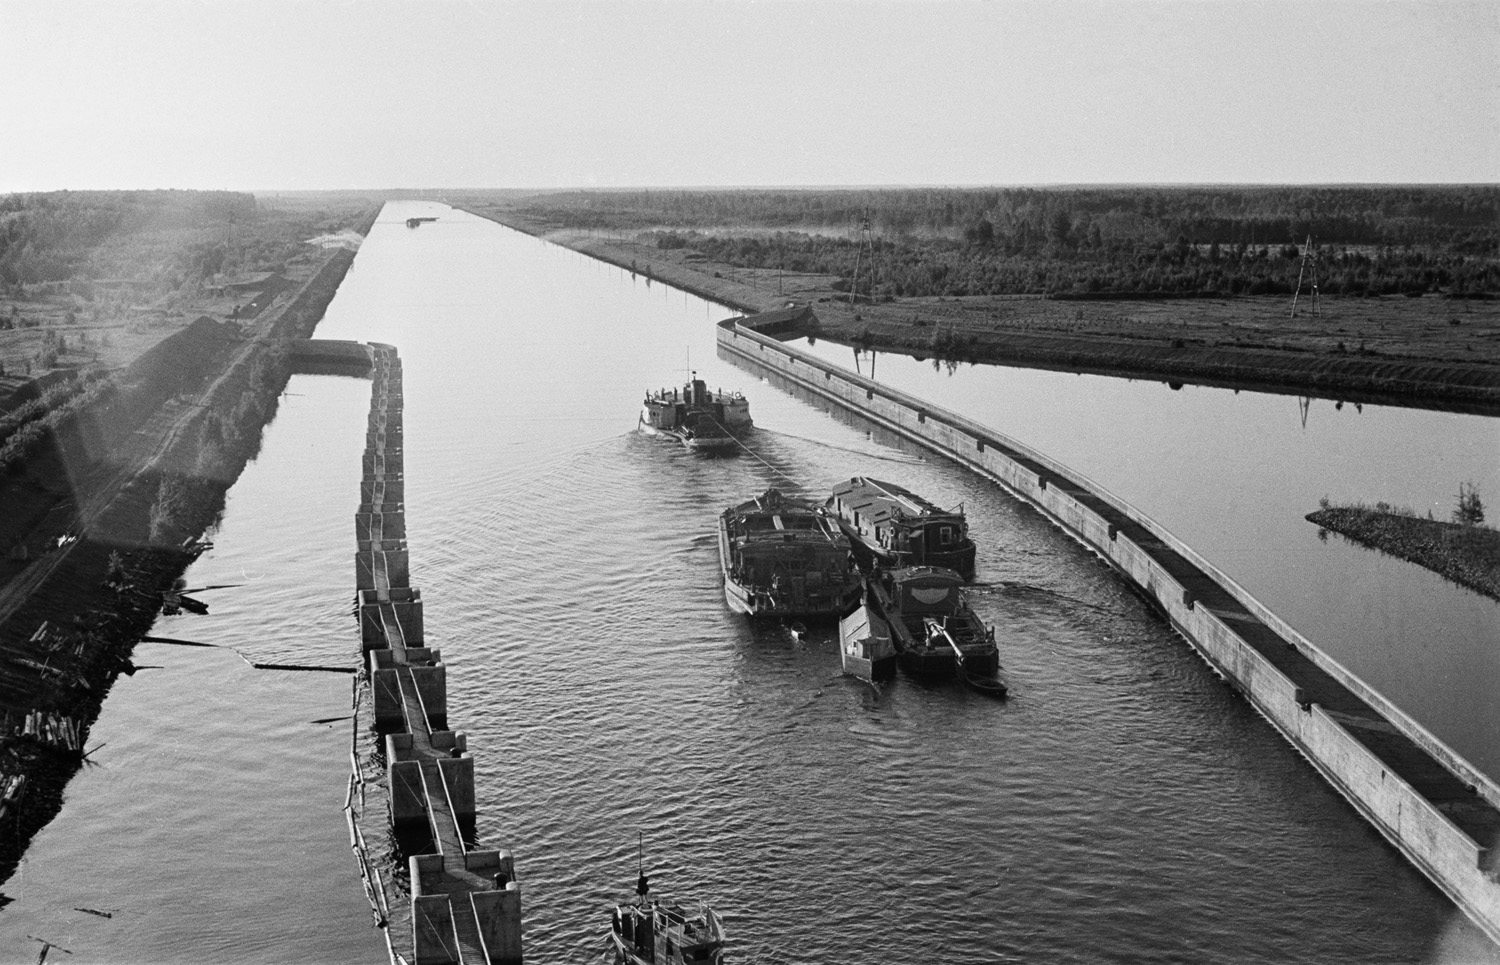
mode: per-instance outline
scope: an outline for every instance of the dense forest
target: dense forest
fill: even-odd
[[[1500,292],[1500,186],[1110,187],[990,189],[708,190],[581,191],[538,194],[514,205],[531,218],[562,228],[629,231],[661,248],[687,249],[728,265],[836,275],[870,297],[1049,294],[1054,297],[1192,297],[1290,293],[1305,268],[1324,294],[1367,295],[1440,293],[1453,297],[1490,297]],[[856,258],[866,240],[864,266],[874,254],[874,273],[863,267],[854,279]],[[1310,237],[1312,259],[1303,258]]]
[[[252,195],[227,192],[163,191],[64,192],[0,196],[0,280],[9,285],[135,275],[141,260],[149,261],[152,274],[171,273],[208,274],[218,270],[225,254],[224,238],[232,224],[253,224],[258,211]],[[186,230],[192,237],[187,245],[174,245],[169,258],[153,258],[152,236],[178,237]],[[112,242],[131,237],[131,251],[122,251]]]

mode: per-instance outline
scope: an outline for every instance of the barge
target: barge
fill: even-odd
[[[849,541],[832,519],[811,502],[790,498],[773,488],[754,498],[726,509],[719,517],[719,546],[726,601],[732,610],[753,617],[840,617],[858,605],[862,582],[851,555]]]
[[[877,562],[883,567],[934,566],[956,571],[967,582],[975,576],[975,545],[969,536],[963,509],[945,510],[899,485],[866,477],[855,477],[837,486],[825,505],[854,544],[856,553],[865,565]]]

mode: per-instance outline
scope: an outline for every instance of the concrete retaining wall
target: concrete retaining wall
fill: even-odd
[[[1309,642],[1228,577],[1148,517],[1086,477],[992,429],[851,372],[755,330],[756,317],[721,322],[717,333],[719,355],[781,387],[811,396],[994,479],[1110,563],[1148,597],[1206,661],[1271,722],[1360,813],[1500,944],[1500,788],[1387,700]]]

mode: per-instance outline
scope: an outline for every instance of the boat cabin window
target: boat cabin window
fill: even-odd
[[[936,527],[938,545],[944,547],[950,546],[957,542],[957,528],[951,525],[941,525]]]
[[[956,602],[957,587],[949,586],[920,586],[916,587],[908,587],[906,593],[908,607],[919,609],[925,607],[938,607],[943,606],[951,601]]]

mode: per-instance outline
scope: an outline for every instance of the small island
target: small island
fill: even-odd
[[[1424,567],[1449,580],[1496,600],[1500,600],[1500,532],[1482,524],[1483,512],[1477,492],[1466,486],[1460,490],[1459,505],[1454,521],[1440,521],[1381,503],[1372,508],[1363,505],[1337,506],[1325,505],[1305,517],[1323,530],[1331,530],[1355,542]]]

